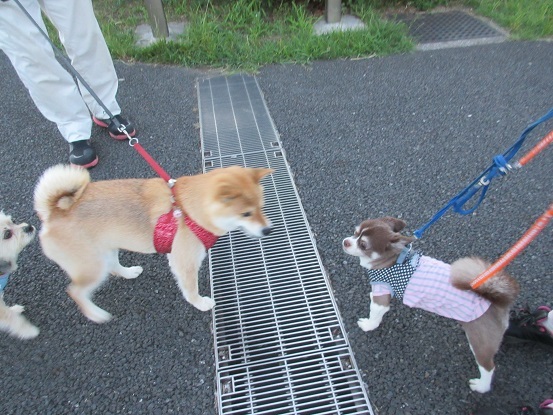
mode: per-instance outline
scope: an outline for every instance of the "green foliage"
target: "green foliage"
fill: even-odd
[[[285,62],[307,63],[314,60],[370,56],[404,52],[412,49],[413,45],[404,26],[384,19],[381,14],[385,8],[403,6],[424,10],[440,5],[461,4],[474,7],[476,12],[487,16],[513,31],[516,36],[528,39],[553,35],[553,0],[459,0],[455,2],[446,0],[342,0],[343,13],[353,14],[361,18],[366,25],[366,29],[333,33],[322,36],[315,36],[313,26],[316,20],[324,15],[325,0],[163,0],[165,12],[169,21],[186,21],[186,32],[176,41],[161,41],[147,48],[139,48],[134,45],[134,31],[137,25],[148,22],[148,15],[143,0],[94,0],[94,7],[110,50],[116,58],[193,66],[206,66],[236,70],[254,71],[262,65]]]

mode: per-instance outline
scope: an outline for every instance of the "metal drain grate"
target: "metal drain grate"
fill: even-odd
[[[421,44],[431,43],[481,39],[505,39],[504,35],[483,21],[463,11],[455,10],[454,11],[430,13],[412,14],[401,14],[394,16],[395,20],[405,23],[409,28],[409,34]]]
[[[265,213],[272,219],[274,230],[270,236],[260,240],[249,239],[240,232],[234,232],[220,239],[209,254],[212,292],[216,305],[213,316],[219,414],[373,414],[358,371],[321,262],[278,137],[255,78],[243,75],[207,79],[199,82],[198,89],[204,170],[233,165],[274,168],[276,172],[263,180],[265,192]]]

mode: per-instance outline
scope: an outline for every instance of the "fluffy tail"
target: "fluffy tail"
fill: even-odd
[[[518,282],[506,273],[502,271],[492,277],[479,287],[475,289],[471,288],[470,283],[483,272],[488,269],[491,264],[479,258],[472,257],[470,258],[462,258],[454,262],[451,266],[451,284],[457,288],[464,290],[471,290],[495,304],[502,306],[510,306],[514,301],[520,290]]]
[[[53,211],[57,209],[68,210],[79,198],[90,181],[90,176],[88,171],[83,168],[60,164],[49,168],[44,172],[35,188],[34,195],[34,207],[40,219],[44,222],[48,221]]]

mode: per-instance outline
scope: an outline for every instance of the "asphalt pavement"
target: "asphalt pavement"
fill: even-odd
[[[511,146],[525,127],[553,107],[553,42],[512,42],[421,52],[378,58],[316,62],[310,65],[276,65],[263,68],[256,75],[283,145],[332,287],[375,412],[381,415],[468,415],[472,409],[486,405],[506,409],[523,404],[536,406],[553,395],[553,350],[534,345],[504,345],[496,359],[497,367],[492,392],[482,395],[470,391],[467,380],[479,374],[462,330],[455,322],[395,303],[378,331],[366,334],[356,327],[356,319],[368,316],[369,282],[357,261],[342,252],[341,242],[362,219],[384,215],[401,216],[412,231],[428,221],[433,214],[491,163],[491,158]],[[0,332],[1,414],[215,414],[214,357],[210,313],[201,313],[183,300],[163,255],[121,254],[122,264],[144,266],[144,273],[134,281],[112,278],[95,295],[96,302],[115,316],[111,322],[99,326],[84,318],[64,291],[69,280],[57,266],[44,257],[36,240],[24,252],[4,294],[5,303],[25,305],[25,315],[42,330],[36,340],[20,341]],[[115,67],[121,79],[118,99],[124,111],[136,124],[142,144],[172,176],[201,173],[196,81],[220,73],[179,67],[117,62]],[[472,216],[447,215],[430,228],[416,246],[427,254],[448,262],[472,253],[494,260],[507,250],[551,203],[553,152],[548,148],[524,168],[494,182],[481,207]],[[0,208],[17,220],[40,226],[31,202],[34,185],[45,168],[68,160],[68,147],[53,124],[41,117],[5,56],[0,54],[2,114],[0,118]],[[522,286],[515,307],[553,305],[552,229],[551,225],[507,268]],[[152,170],[128,144],[112,140],[97,126],[91,135],[101,161],[91,172],[93,180],[155,176]],[[519,156],[553,128],[552,120],[533,130]],[[204,265],[200,290],[208,294],[209,276]]]

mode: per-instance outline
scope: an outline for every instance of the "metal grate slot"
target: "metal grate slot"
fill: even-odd
[[[220,239],[209,253],[212,295],[216,303],[213,313],[213,322],[217,376],[219,414],[373,414],[347,340],[325,272],[276,132],[254,77],[240,75],[226,78],[214,78],[203,81],[198,85],[202,144],[205,170],[233,165],[274,168],[275,172],[263,179],[265,198],[265,212],[271,219],[274,229],[270,236],[259,240],[251,239],[239,232],[233,232]]]

